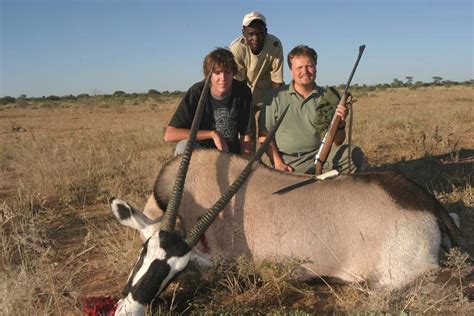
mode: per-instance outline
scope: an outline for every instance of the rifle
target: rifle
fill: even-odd
[[[337,116],[335,112],[329,127],[322,141],[321,145],[317,154],[315,158],[315,169],[316,175],[321,175],[324,163],[325,163],[328,156],[336,134],[338,126],[341,120],[339,116]],[[359,54],[345,87],[343,94],[339,103],[345,106],[348,100],[348,91],[352,79],[365,48],[365,45],[361,45],[359,48]]]

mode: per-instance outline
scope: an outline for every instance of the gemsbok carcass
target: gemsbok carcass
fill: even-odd
[[[443,233],[447,230],[457,233],[457,229],[441,205],[420,186],[392,173],[377,173],[342,176],[305,186],[281,195],[271,194],[276,190],[301,181],[304,177],[276,171],[260,164],[255,167],[247,180],[230,203],[203,235],[201,249],[229,256],[247,255],[255,260],[290,257],[303,260],[302,270],[307,277],[328,276],[336,277],[349,282],[367,281],[375,287],[399,288],[430,269],[437,267]],[[206,211],[245,166],[247,161],[239,156],[208,150],[194,151],[188,171],[179,213],[186,232],[204,215]],[[127,225],[142,230],[146,237],[152,236],[144,245],[140,260],[147,260],[147,253],[160,251],[156,242],[159,223],[151,226],[146,223],[153,223],[140,212],[133,209],[127,204],[114,199],[112,205],[119,219]],[[172,181],[176,175],[181,157],[177,157],[164,166],[156,182],[154,196],[163,210],[168,205],[172,190]],[[134,277],[135,282],[158,283],[159,267],[152,268],[152,255],[148,263],[137,263],[138,272],[147,264],[148,268]],[[141,303],[150,302],[157,292],[147,288],[149,297]],[[191,235],[197,241],[200,236]]]
[[[116,199],[111,200],[112,211],[123,224],[140,230],[147,239],[124,290],[124,298],[119,301],[116,314],[143,314],[145,306],[163,291],[177,273],[184,270],[193,254],[192,249],[196,244],[203,250],[230,256],[246,255],[253,260],[295,258],[301,262],[299,277],[312,278],[322,276],[336,277],[348,282],[366,282],[373,287],[400,288],[425,272],[437,266],[445,235],[460,242],[460,232],[440,203],[417,184],[391,173],[374,173],[343,176],[307,185],[280,195],[271,193],[299,182],[309,177],[279,172],[260,164],[252,168],[253,162],[258,160],[266,145],[249,161],[236,155],[210,150],[195,150],[190,161],[191,140],[184,155],[176,157],[163,166],[154,186],[154,197],[161,210],[166,210],[161,221],[153,221],[123,201]],[[174,230],[178,212],[185,231],[190,232],[184,237]],[[268,141],[275,131],[270,131]]]
[[[442,248],[442,237],[448,230],[458,235],[458,230],[437,200],[416,184],[392,173],[373,173],[342,176],[305,186],[281,195],[271,194],[276,190],[299,182],[307,177],[275,171],[259,163],[236,195],[202,236],[190,233],[187,238],[192,238],[196,242],[201,239],[199,246],[202,250],[234,257],[246,255],[254,260],[288,258],[302,259],[301,273],[308,278],[322,276],[331,276],[350,282],[365,281],[375,287],[400,288],[423,273],[438,266],[438,256]],[[188,231],[206,212],[246,165],[247,160],[236,155],[210,150],[199,150],[194,152],[188,171],[179,212],[184,230]],[[123,224],[141,230],[148,239],[144,246],[136,267],[136,274],[125,293],[133,297],[133,286],[141,282],[148,284],[143,293],[136,289],[137,295],[149,295],[141,303],[149,303],[158,292],[150,287],[160,285],[160,267],[150,253],[164,256],[157,243],[160,222],[149,226],[153,222],[124,202],[115,199],[111,205],[116,215]],[[176,157],[163,167],[156,181],[154,195],[160,207],[165,209],[170,202],[173,181],[182,157]]]

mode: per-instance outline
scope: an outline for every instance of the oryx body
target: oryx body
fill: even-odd
[[[372,285],[396,288],[404,285],[422,273],[437,266],[441,242],[441,231],[435,214],[442,206],[422,188],[412,182],[390,173],[343,176],[305,186],[281,195],[271,193],[306,179],[306,177],[276,171],[259,164],[225,209],[207,230],[202,242],[198,245],[201,249],[227,256],[246,255],[256,260],[290,258],[300,259],[305,262],[302,266],[309,277],[324,276],[336,277],[348,281],[369,281]],[[198,150],[193,153],[179,210],[179,214],[186,232],[221,195],[246,165],[247,161],[239,156],[208,150]],[[154,190],[154,196],[160,208],[166,209],[180,160],[178,156],[164,166],[157,179]]]

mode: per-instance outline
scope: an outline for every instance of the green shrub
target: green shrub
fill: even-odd
[[[120,96],[124,96],[127,94],[123,91],[115,91],[113,94],[113,96],[120,97]]]
[[[10,96],[6,96],[2,98],[0,98],[0,103],[1,105],[5,105],[9,103],[15,103],[15,98]]]
[[[154,89],[149,89],[147,94],[151,96],[152,95],[159,95],[162,94],[158,91]]]
[[[47,97],[46,96],[46,100],[53,101],[60,101],[61,98],[59,96],[51,95]]]

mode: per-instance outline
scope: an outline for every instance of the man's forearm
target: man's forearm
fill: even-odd
[[[271,159],[275,167],[276,164],[277,165],[284,163],[280,153],[274,141],[272,140],[270,143],[269,148],[268,150],[271,155]]]
[[[181,128],[177,128],[170,126],[168,126],[165,131],[164,137],[164,141],[169,142],[174,142],[183,140],[189,138],[190,130],[191,129]],[[216,131],[214,130],[199,130],[196,136],[196,140],[198,140],[213,139],[215,135]]]
[[[274,141],[275,140],[272,140],[269,145],[267,151],[266,149],[266,153],[270,160],[273,165],[280,163],[284,162],[283,161],[281,157],[280,153]],[[265,140],[266,136],[261,135],[259,138],[259,143],[262,144]]]

